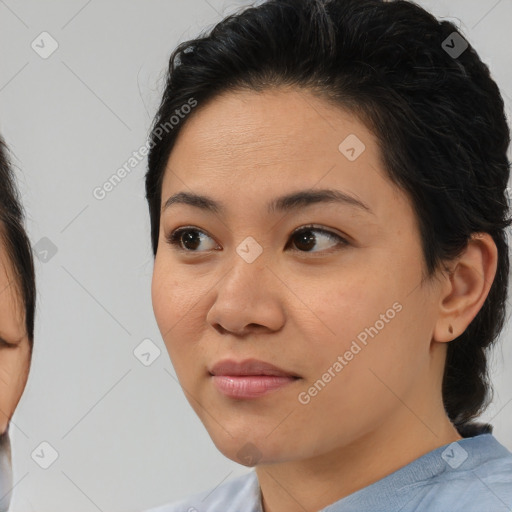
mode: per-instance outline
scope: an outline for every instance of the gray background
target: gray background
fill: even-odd
[[[188,39],[246,2],[193,0],[70,1],[0,0],[0,130],[14,154],[31,239],[43,261],[36,260],[39,296],[34,357],[28,385],[10,426],[14,449],[14,493],[12,511],[136,512],[216,485],[249,470],[225,458],[216,449],[182,394],[153,316],[150,295],[152,264],[148,216],[144,196],[145,159],[102,201],[92,194],[145,143],[162,88],[162,79],[170,53],[179,41]],[[418,2],[436,15],[455,21],[489,66],[505,98],[510,119],[512,100],[511,32],[512,0],[430,0]],[[493,422],[497,439],[512,450],[512,348],[509,323],[493,356],[493,379],[496,389],[496,398],[483,418]],[[143,339],[150,339],[163,352],[149,367],[144,366],[132,353]],[[43,59],[30,45],[46,30],[60,46],[50,57]],[[48,442],[59,456],[47,470],[39,465],[51,462],[51,449],[41,443]],[[52,41],[43,35],[46,52]],[[47,240],[56,246],[54,256]]]

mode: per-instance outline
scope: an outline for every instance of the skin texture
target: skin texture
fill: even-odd
[[[11,262],[5,250],[3,242],[0,242],[0,369],[0,433],[4,433],[20,399],[27,381],[31,357],[29,340],[26,331],[24,309],[15,282],[15,277]]]
[[[497,253],[495,244],[487,233],[470,243],[466,252],[433,280],[422,283],[423,261],[418,228],[409,198],[384,175],[376,137],[354,116],[304,91],[283,88],[257,93],[252,91],[228,92],[199,107],[183,128],[169,159],[162,186],[162,207],[169,196],[181,191],[204,193],[225,204],[226,212],[213,214],[188,205],[176,204],[163,210],[151,291],[155,316],[183,390],[220,452],[239,463],[241,454],[250,454],[256,467],[266,512],[314,511],[380,479],[431,450],[461,438],[443,410],[441,386],[447,344],[464,331],[483,304],[495,274]],[[258,358],[302,377],[286,387],[254,400],[227,398],[216,389],[207,368],[223,359]],[[321,203],[285,213],[267,214],[266,203],[272,198],[300,190],[336,188],[368,204],[372,213],[345,204]],[[402,308],[306,405],[297,400],[347,351],[360,332],[373,325],[397,302]],[[187,226],[204,232],[198,242],[188,243],[180,250],[165,239],[176,229]],[[345,245],[320,232],[309,232],[317,241],[306,246],[292,231],[310,223],[346,238]],[[351,162],[337,147],[352,133],[366,145],[362,154]],[[235,248],[250,235],[264,250],[251,264],[240,257]]]

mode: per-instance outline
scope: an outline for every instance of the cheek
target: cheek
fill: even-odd
[[[301,332],[309,334],[305,337],[314,341],[314,352],[318,352],[318,348],[323,347],[327,353],[339,353],[349,349],[351,342],[360,335],[360,339],[364,342],[365,330],[374,324],[387,309],[392,308],[393,300],[393,293],[377,287],[369,277],[369,271],[358,275],[354,273],[337,277],[327,276],[300,290],[296,287],[297,295],[303,300],[300,309],[304,310],[304,314],[297,316],[301,323]]]
[[[174,366],[181,366],[183,358],[193,351],[196,344],[194,340],[200,336],[201,328],[204,324],[204,315],[201,300],[205,296],[194,284],[194,279],[182,272],[177,273],[177,266],[157,256],[155,260],[151,289],[153,309],[158,326]]]
[[[377,278],[383,279],[382,273],[365,272],[358,275],[338,279],[333,284],[333,278],[325,279],[322,283],[310,288],[305,303],[309,308],[300,317],[299,329],[303,334],[303,339],[308,341],[304,346],[304,356],[308,362],[309,371],[306,385],[310,385],[325,376],[324,380],[329,382],[329,387],[333,390],[339,386],[343,387],[346,391],[351,390],[357,395],[375,382],[376,378],[369,369],[373,369],[377,375],[383,374],[387,375],[397,370],[410,367],[411,360],[419,356],[415,342],[410,340],[411,324],[417,312],[408,301],[403,301],[404,294],[401,290],[401,284],[395,279],[390,279],[385,283],[376,283]]]
[[[8,420],[12,415],[22,395],[28,376],[29,364],[28,341],[26,346],[20,346],[16,348],[4,348],[0,350],[0,406],[2,413],[0,419],[0,424],[3,432],[7,425]]]
[[[154,263],[154,268],[152,278],[151,290],[152,304],[156,320],[162,335],[172,326],[176,313],[174,293],[176,285],[171,276],[166,270],[158,253]]]
[[[156,320],[164,338],[171,333],[182,328],[182,319],[185,320],[186,314],[191,308],[191,304],[194,287],[183,275],[179,270],[179,266],[175,264],[163,253],[164,251],[160,249],[155,259],[152,281],[152,302]]]

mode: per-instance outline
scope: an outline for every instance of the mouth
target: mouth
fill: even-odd
[[[302,378],[300,376],[271,364],[260,360],[252,359],[242,361],[226,360],[219,361],[208,370],[213,382],[219,392],[228,397],[242,399],[258,398],[267,394],[281,389]]]

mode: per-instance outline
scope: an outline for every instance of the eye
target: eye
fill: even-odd
[[[311,225],[302,227],[294,231],[291,236],[291,240],[294,241],[295,246],[300,248],[299,252],[321,252],[325,251],[329,248],[325,243],[319,243],[323,240],[321,239],[334,241],[335,243],[330,245],[330,247],[345,246],[350,244],[344,238],[337,234],[328,230]],[[321,250],[315,251],[308,250],[318,244],[319,244]],[[320,236],[311,235],[318,232]]]
[[[298,252],[322,252],[328,249],[325,242],[319,244],[322,240],[330,240],[336,242],[330,247],[349,245],[349,242],[339,235],[330,231],[310,225],[311,226],[304,226],[294,231],[289,239],[295,246],[300,248],[293,251]],[[204,238],[212,238],[203,231],[192,227],[185,227],[174,230],[167,238],[167,241],[178,250],[191,253],[196,252],[205,252],[196,250]],[[320,245],[320,251],[311,251],[310,249],[318,244]],[[215,250],[215,247],[213,247],[205,250]],[[311,235],[316,232],[318,235]],[[289,242],[286,247],[290,246]]]
[[[8,342],[4,339],[0,337],[0,348],[12,348],[18,346],[16,343],[10,343]]]
[[[170,234],[167,239],[169,243],[176,247],[179,251],[180,250],[187,252],[199,252],[195,250],[201,241],[202,235],[209,237],[204,232],[195,228],[186,227],[177,229]],[[193,247],[195,249],[182,248],[185,243],[185,248],[188,244]]]

